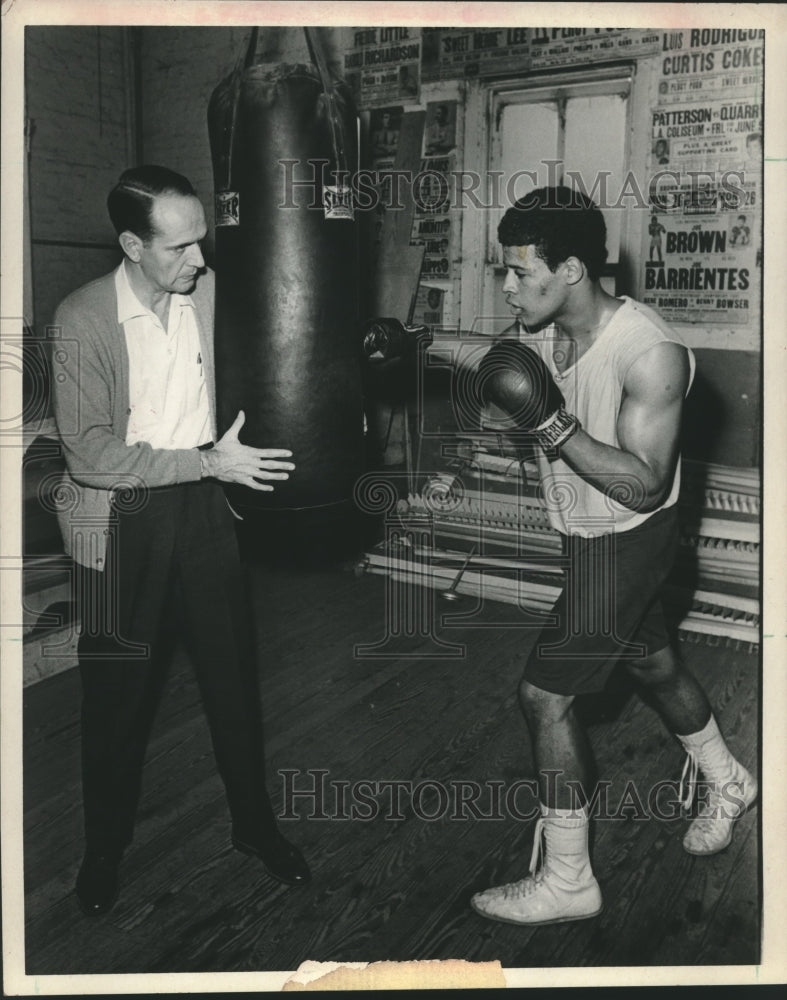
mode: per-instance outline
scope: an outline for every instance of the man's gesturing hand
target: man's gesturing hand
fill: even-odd
[[[232,425],[212,449],[201,451],[202,477],[212,477],[222,481],[245,485],[257,490],[272,491],[275,487],[257,480],[285,480],[289,478],[289,472],[295,468],[294,463],[280,460],[291,457],[292,451],[285,449],[261,449],[242,444],[238,439],[239,432],[245,421],[245,414],[241,409]]]

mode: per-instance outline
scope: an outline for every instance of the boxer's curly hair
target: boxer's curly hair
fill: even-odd
[[[564,186],[538,188],[518,200],[504,215],[498,227],[498,238],[503,246],[534,246],[538,255],[552,272],[571,255],[583,261],[591,281],[599,279],[607,258],[606,239],[606,227],[602,212],[592,200],[580,192]]]
[[[128,169],[123,173],[107,198],[107,206],[111,221],[118,235],[125,231],[132,232],[146,243],[155,235],[151,217],[155,198],[163,195],[174,194],[185,196],[196,196],[195,190],[187,178],[168,168],[155,165],[143,165]]]

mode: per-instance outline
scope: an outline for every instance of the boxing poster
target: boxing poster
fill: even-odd
[[[657,309],[669,322],[747,326],[758,319],[761,265],[762,84],[764,39],[762,30],[688,29],[663,33],[656,100],[650,115],[648,188],[650,211],[643,247],[640,298]]]
[[[354,89],[359,109],[363,110],[393,104],[415,104],[420,98],[421,62],[421,28],[385,26],[356,28],[353,33],[353,46],[344,56],[344,77]]]
[[[501,73],[524,72],[530,68],[529,39],[531,28],[509,26],[496,28],[479,27],[467,28],[424,28],[422,70],[422,79],[426,81],[495,76]]]
[[[421,279],[449,280],[451,276],[452,264],[451,243],[453,217],[449,210],[452,202],[452,185],[455,172],[455,154],[441,157],[426,157],[421,160],[420,169],[413,186],[415,209],[410,241],[410,245],[424,245],[424,255],[421,272]]]
[[[660,33],[653,29],[643,29],[576,27],[564,27],[533,28],[530,43],[530,57],[531,69],[546,69],[555,67],[625,58],[638,59],[658,51]]]
[[[468,77],[488,78],[503,74],[617,59],[622,57],[639,58],[656,53],[660,43],[660,32],[650,29],[571,27],[534,28],[521,26],[496,27],[481,27],[424,29],[422,80],[441,80]]]
[[[444,325],[444,311],[445,289],[434,285],[420,284],[417,291],[413,319],[414,324],[425,324],[431,327],[439,327]]]

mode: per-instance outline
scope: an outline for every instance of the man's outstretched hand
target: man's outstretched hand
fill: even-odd
[[[239,432],[245,422],[245,413],[241,410],[231,426],[213,448],[200,452],[203,478],[211,477],[222,481],[244,485],[260,491],[272,491],[274,486],[258,480],[287,480],[295,465],[291,462],[281,460],[293,456],[289,449],[268,448],[264,449],[243,445],[238,438]]]

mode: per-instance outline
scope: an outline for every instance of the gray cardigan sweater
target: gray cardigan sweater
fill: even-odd
[[[198,449],[155,449],[143,441],[130,446],[125,443],[129,412],[129,366],[124,329],[118,322],[114,271],[74,291],[57,308],[54,320],[58,338],[53,341],[53,407],[67,470],[54,498],[66,552],[81,564],[101,571],[105,563],[107,542],[115,513],[110,502],[115,491],[118,509],[129,496],[128,489],[144,489],[199,480],[202,472]],[[212,429],[215,437],[215,386],[213,339],[215,275],[208,269],[198,280],[191,297],[194,304],[210,405]]]

